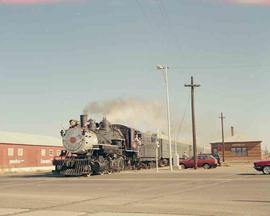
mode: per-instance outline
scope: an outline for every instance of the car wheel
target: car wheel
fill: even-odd
[[[270,166],[265,166],[263,169],[263,173],[269,175],[270,173]]]
[[[186,169],[186,166],[184,164],[180,164],[181,168],[182,169]]]
[[[205,169],[210,169],[210,165],[208,164],[204,164],[203,167]]]

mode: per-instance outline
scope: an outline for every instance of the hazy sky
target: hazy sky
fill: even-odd
[[[77,118],[87,104],[92,101],[131,97],[155,100],[165,103],[164,85],[161,73],[155,70],[155,64],[168,64],[171,68],[169,72],[171,103],[173,109],[179,112],[172,118],[180,120],[183,116],[189,93],[189,89],[183,87],[188,83],[192,74],[201,87],[196,90],[196,106],[198,139],[201,144],[217,139],[220,134],[220,123],[218,117],[223,110],[225,117],[226,135],[231,125],[235,126],[236,133],[245,134],[249,137],[263,140],[265,144],[270,143],[270,135],[268,131],[270,123],[270,87],[269,83],[270,75],[270,8],[268,0],[149,0],[106,0],[69,0],[0,0],[0,91],[1,95],[0,130],[26,132],[57,136],[62,126],[66,126],[69,118]],[[190,113],[188,109],[184,127],[189,130]]]

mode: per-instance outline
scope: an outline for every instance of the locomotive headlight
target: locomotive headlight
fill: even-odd
[[[72,144],[76,143],[77,139],[75,137],[71,137],[69,141],[70,141],[71,145]]]

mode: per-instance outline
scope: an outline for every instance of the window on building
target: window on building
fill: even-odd
[[[61,152],[61,150],[57,150],[57,156],[60,156]]]
[[[54,151],[50,149],[49,151],[49,155],[52,156],[54,155]]]
[[[46,156],[46,149],[41,149],[41,156]]]
[[[13,156],[14,154],[14,148],[8,148],[8,156]]]
[[[17,151],[17,155],[19,156],[23,156],[23,149],[21,148],[20,147]]]
[[[232,148],[231,149],[232,155],[235,156],[248,156],[248,152],[246,147],[234,147]]]

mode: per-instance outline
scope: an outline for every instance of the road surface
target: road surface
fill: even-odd
[[[181,215],[246,215],[263,215],[268,216],[270,211],[270,175],[264,175],[252,169],[252,164],[248,165],[237,165],[229,167],[219,167],[215,169],[205,170],[201,169],[197,170],[180,170],[170,173],[169,170],[161,170],[158,174],[154,170],[130,171],[109,175],[74,178],[70,177],[66,178],[60,177],[56,177],[50,174],[32,174],[0,175],[0,215],[37,216],[49,215],[66,216],[88,216],[129,216],[133,215],[144,216],[149,216],[156,215],[160,216]]]

